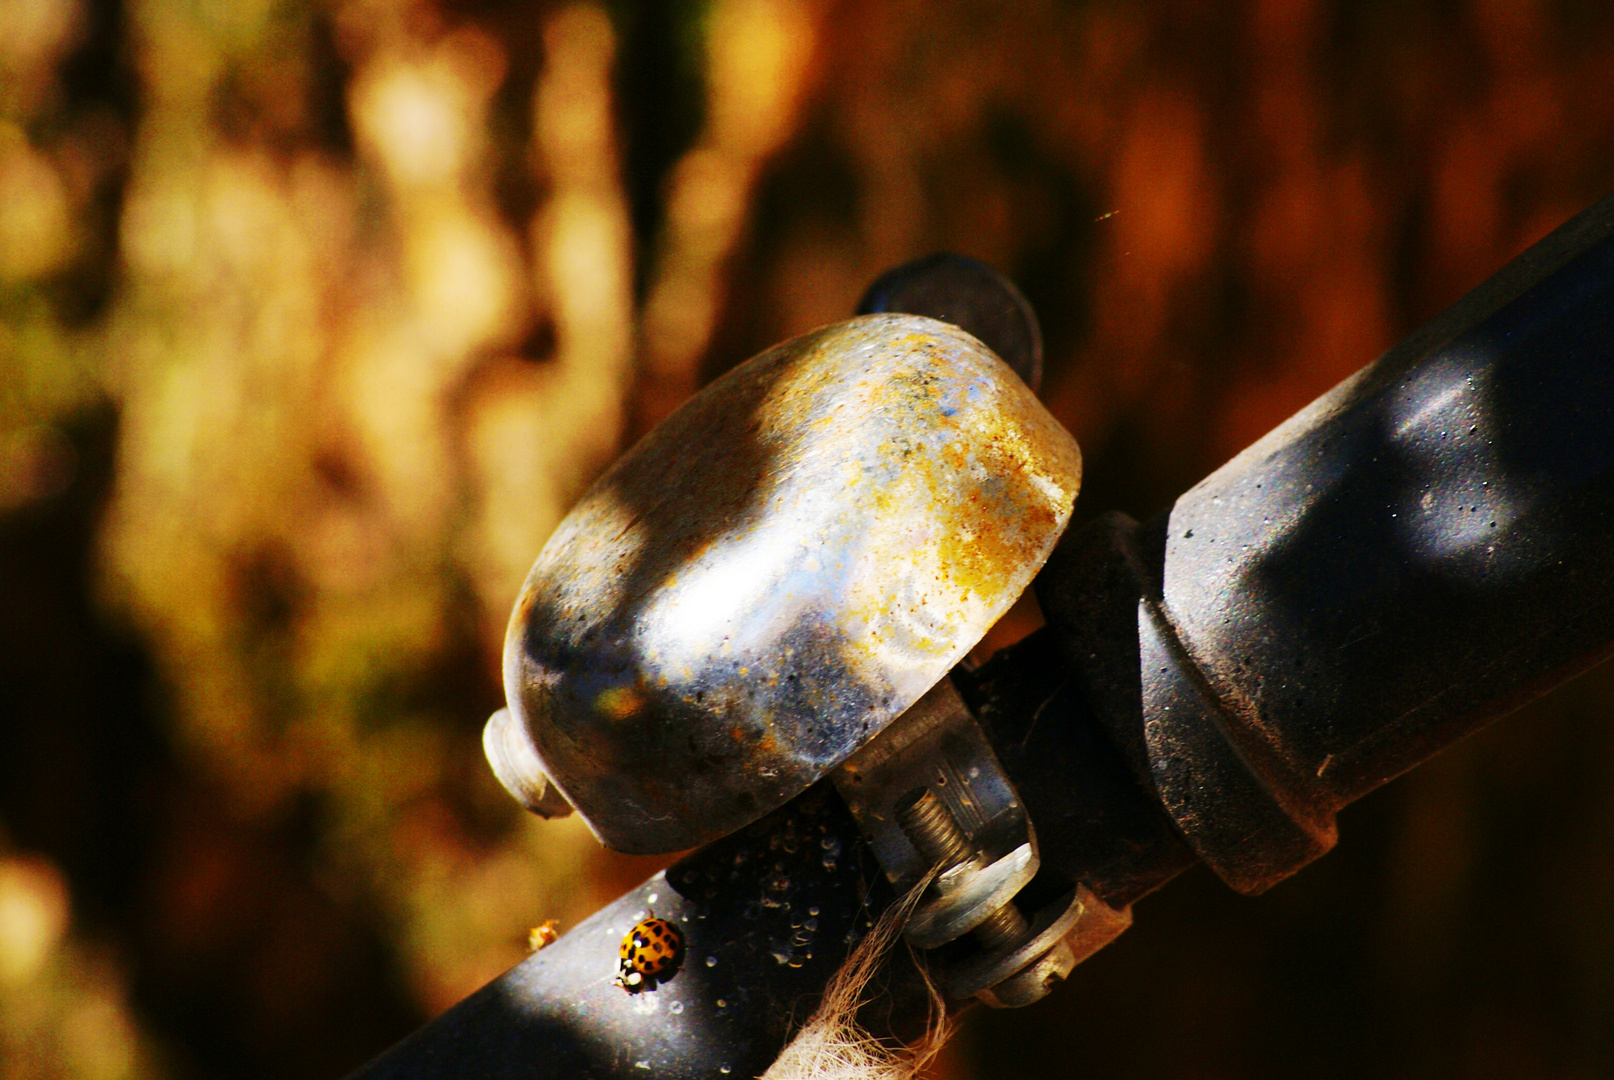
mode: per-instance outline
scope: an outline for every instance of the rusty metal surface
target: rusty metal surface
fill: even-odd
[[[539,556],[517,604],[506,643],[505,678],[508,700],[544,769],[605,844],[631,852],[675,851],[729,832],[782,804],[838,764],[933,686],[1013,603],[1045,560],[1068,520],[1081,475],[1076,444],[1006,365],[974,338],[948,324],[917,316],[871,315],[824,328],[767,351],[713,383],[623,457],[576,506]]]

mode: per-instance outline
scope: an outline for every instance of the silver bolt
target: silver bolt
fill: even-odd
[[[947,806],[928,788],[922,788],[901,800],[896,807],[896,817],[906,835],[929,864],[940,871],[932,890],[956,868],[975,861],[975,852]],[[1063,940],[989,991],[983,991],[983,998],[996,1005],[1019,1006],[1040,999],[1070,972],[1075,960]],[[991,952],[1023,939],[1029,931],[1027,920],[1010,899],[972,930],[973,937],[984,951]]]

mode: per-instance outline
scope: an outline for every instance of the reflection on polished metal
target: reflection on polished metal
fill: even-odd
[[[500,736],[502,760],[517,767],[500,777],[518,798],[530,799],[532,771],[545,772],[607,845],[630,852],[675,851],[730,832],[790,799],[853,753],[935,685],[1021,594],[1066,526],[1081,476],[1076,444],[1006,365],[974,338],[945,323],[917,316],[871,315],[824,328],[767,351],[710,385],[621,459],[576,506],[540,554],[516,606],[505,648],[505,685],[514,724]]]

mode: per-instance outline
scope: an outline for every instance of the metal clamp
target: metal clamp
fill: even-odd
[[[1040,868],[1035,833],[1015,790],[985,736],[949,679],[943,679],[894,723],[845,762],[832,777],[890,881],[900,889],[912,887],[933,869],[940,868],[906,926],[905,935],[916,948],[933,949],[971,933],[982,951],[955,966],[943,979],[949,996],[956,1000],[973,996],[994,1007],[1016,1007],[1038,1000],[1067,976],[1077,961],[1130,925],[1130,912],[1114,912],[1083,887],[1075,888],[1028,919],[1014,901]],[[1082,952],[1065,940],[1080,924],[1105,927]]]

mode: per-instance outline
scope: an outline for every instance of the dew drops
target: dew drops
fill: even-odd
[[[821,912],[818,906],[810,906],[807,910],[808,915],[815,917]]]
[[[716,1006],[720,1009],[726,1008],[727,1004],[726,1000],[721,998],[716,1000]]]
[[[684,1004],[680,1001],[672,1001],[668,1007],[668,1012],[675,1015],[680,1014],[684,1011]]]
[[[705,964],[708,968],[715,967],[718,961],[716,955],[708,955],[705,959]]]

